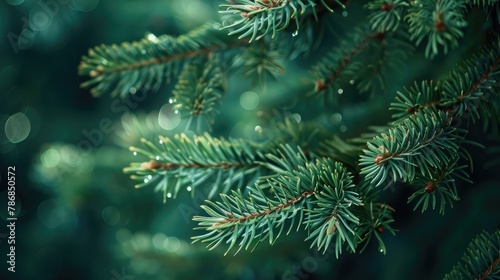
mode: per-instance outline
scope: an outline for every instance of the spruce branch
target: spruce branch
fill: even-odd
[[[311,14],[316,18],[318,17],[317,6],[321,6],[330,12],[333,12],[333,3],[345,9],[345,5],[340,0],[321,0],[317,1],[313,0],[237,0],[230,4],[219,5],[226,10],[218,11],[223,15],[227,17],[230,22],[222,28],[231,30],[228,35],[240,34],[239,39],[251,36],[249,41],[258,40],[270,33],[273,39],[276,33],[288,27],[294,20],[296,29],[293,36],[297,35],[299,31],[301,19],[307,14]]]
[[[439,109],[444,110],[445,108],[441,106],[440,97],[442,90],[442,85],[438,82],[424,80],[419,85],[416,81],[411,88],[404,88],[404,92],[398,91],[394,102],[389,105],[391,105],[390,109],[397,112],[391,116],[397,121],[395,122],[401,121],[418,112],[427,108],[432,109]]]
[[[414,180],[417,171],[423,174],[431,175],[433,170],[441,166],[441,162],[446,161],[458,154],[458,150],[460,143],[463,139],[461,130],[451,127],[450,123],[451,119],[448,114],[440,111],[434,112],[426,109],[411,116],[399,124],[395,125],[389,129],[388,134],[383,133],[379,136],[374,137],[373,140],[367,143],[368,149],[363,149],[364,155],[361,155],[359,165],[363,166],[361,174],[366,174],[366,178],[372,181],[370,182],[377,186],[385,182],[388,176],[393,180],[401,179],[405,182],[410,182]]]
[[[285,69],[282,65],[282,61],[284,57],[279,45],[274,41],[265,42],[267,40],[261,40],[257,43],[253,44],[245,50],[240,59],[236,63],[241,60],[243,73],[244,78],[251,77],[255,86],[259,81],[261,85],[265,85],[266,79],[269,77],[277,80],[278,75],[285,73]]]
[[[493,44],[486,46],[477,54],[470,59],[465,61],[461,67],[455,71],[452,71],[443,86],[443,98],[439,104],[449,109],[453,115],[460,117],[467,112],[473,121],[480,119],[486,119],[494,117],[498,119],[498,115],[495,110],[488,106],[492,95],[498,95],[500,86],[500,39],[498,39]]]
[[[194,191],[201,185],[208,186],[210,191],[208,197],[213,197],[217,192],[227,193],[230,188],[238,188],[256,181],[263,170],[259,162],[263,160],[266,149],[255,143],[248,141],[233,139],[213,138],[206,133],[200,136],[189,137],[185,134],[177,134],[173,139],[166,137],[159,137],[159,147],[155,144],[144,139],[141,140],[146,149],[131,147],[130,149],[135,155],[139,153],[148,157],[150,161],[131,163],[131,166],[124,169],[124,173],[132,173],[131,178],[140,182],[134,187],[139,188],[156,183],[155,191],[162,191],[166,202],[167,197],[175,197],[182,188]]]
[[[485,8],[493,7],[494,6],[499,3],[499,0],[465,0],[466,3],[470,5],[481,6]]]
[[[147,89],[158,90],[160,86],[174,75],[178,74],[184,65],[189,62],[219,54],[223,55],[223,60],[231,60],[235,53],[228,50],[236,50],[247,45],[247,44],[219,30],[217,23],[210,22],[186,34],[176,37],[165,35],[157,37],[150,33],[142,40],[130,43],[125,42],[120,45],[113,45],[109,46],[103,45],[90,49],[88,55],[83,57],[78,69],[80,75],[88,75],[91,79],[80,86],[87,88],[92,86],[91,93],[96,96],[110,91],[112,96],[118,95],[122,97],[141,89]]]
[[[374,91],[377,87],[383,89],[388,79],[396,72],[400,71],[404,66],[404,60],[413,52],[414,48],[408,42],[407,33],[400,30],[393,32],[367,32],[360,28],[356,28],[352,35],[341,43],[341,46],[333,49],[322,61],[313,67],[312,74],[315,78],[314,95],[324,98],[326,103],[330,103],[338,98],[338,95],[343,93],[343,89],[346,85],[356,83],[360,92]]]
[[[360,223],[357,229],[357,236],[359,236],[358,244],[364,244],[360,251],[363,252],[374,237],[377,241],[380,253],[386,254],[386,248],[381,235],[388,232],[395,236],[396,230],[392,228],[390,224],[394,221],[392,214],[395,210],[390,206],[384,203],[376,202],[375,198],[366,198],[366,197],[361,190],[361,196],[363,201],[367,201],[359,210],[354,213],[359,217]],[[365,184],[370,190],[374,190],[366,180]]]
[[[219,66],[220,62],[218,58],[214,57],[206,61],[194,64],[189,64],[185,66],[181,74],[173,92],[174,98],[168,101],[174,104],[173,109],[180,114],[181,118],[188,119],[186,130],[190,129],[192,122],[196,122],[197,131],[201,130],[202,121],[205,120],[211,129],[215,116],[218,112],[217,108],[225,91],[225,75]]]
[[[374,11],[368,17],[370,21],[372,30],[376,30],[380,32],[393,31],[397,30],[400,24],[403,20],[407,12],[409,5],[406,0],[375,0],[365,5],[366,8]]]
[[[468,246],[459,264],[453,267],[452,271],[444,276],[444,280],[463,279],[475,279],[479,280],[496,279],[500,276],[500,230],[496,230],[495,232],[491,233],[484,231],[474,238]]]
[[[480,52],[464,62],[461,66],[451,72],[444,80],[433,83],[432,81],[424,81],[419,85],[415,83],[413,87],[407,89],[403,92],[397,92],[396,102],[391,103],[391,110],[397,111],[393,116],[398,122],[424,109],[438,110],[449,113],[452,118],[460,118],[465,116],[474,122],[481,119],[485,122],[485,128],[489,122],[497,124],[500,117],[498,114],[491,97],[497,95],[499,91],[500,67],[500,40],[497,39],[495,43],[484,47]]]
[[[413,193],[408,199],[408,203],[417,200],[413,211],[420,207],[423,213],[430,205],[433,210],[436,209],[436,205],[439,204],[439,212],[444,215],[446,204],[448,204],[453,208],[453,201],[459,200],[455,182],[458,179],[471,183],[473,182],[468,179],[469,175],[465,170],[467,165],[456,166],[460,157],[457,156],[447,162],[443,162],[441,167],[435,170],[434,174],[432,176],[418,175],[416,179],[412,183],[412,185],[418,186],[419,190]]]
[[[424,0],[420,1],[414,1],[409,9],[406,19],[410,25],[409,30],[411,35],[411,39],[415,41],[416,45],[420,45],[427,38],[427,42],[425,52],[426,57],[433,58],[439,53],[439,48],[442,47],[445,54],[447,54],[448,50],[458,46],[458,39],[464,35],[462,29],[468,25],[465,19],[465,2],[453,0]]]
[[[243,248],[247,249],[255,242],[254,247],[262,241],[268,239],[271,245],[282,233],[288,223],[287,235],[296,224],[297,230],[303,225],[311,232],[308,238],[313,240],[313,246],[326,250],[330,243],[334,241],[337,257],[342,251],[342,247],[346,242],[350,249],[354,252],[356,243],[354,228],[359,222],[349,209],[362,204],[357,193],[353,190],[352,177],[339,163],[335,163],[329,159],[319,159],[312,163],[306,161],[306,155],[287,146],[281,148],[280,153],[288,158],[279,158],[274,155],[268,155],[269,159],[267,166],[276,171],[276,175],[268,177],[265,185],[257,185],[249,188],[249,195],[247,199],[241,192],[233,191],[232,195],[221,195],[222,202],[215,202],[207,201],[208,205],[202,206],[209,216],[196,216],[192,219],[200,223],[198,229],[206,229],[209,233],[194,237],[194,242],[210,242],[208,246],[211,250],[224,241],[230,244],[226,254],[237,244],[238,252]],[[270,194],[266,194],[264,190],[269,188]]]

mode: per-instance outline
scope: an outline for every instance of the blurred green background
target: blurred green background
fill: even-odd
[[[374,244],[361,254],[322,255],[311,249],[302,232],[282,237],[273,247],[263,243],[252,253],[244,251],[235,256],[223,256],[224,247],[210,252],[201,244],[190,244],[190,237],[195,235],[190,217],[202,213],[198,207],[205,198],[203,193],[191,197],[189,191],[182,192],[179,198],[162,203],[162,196],[149,188],[135,190],[133,183],[121,170],[135,159],[127,148],[138,143],[141,136],[154,140],[157,134],[170,135],[182,131],[182,122],[176,119],[168,102],[173,86],[165,86],[158,92],[141,92],[138,99],[92,98],[87,89],[80,89],[79,84],[88,78],[76,75],[80,59],[92,46],[141,39],[146,32],[179,35],[210,20],[218,20],[217,7],[222,1],[182,0],[112,1],[84,0],[0,0],[0,184],[0,214],[3,222],[0,228],[1,279],[333,279],[441,279],[460,258],[470,240],[483,229],[492,231],[500,226],[500,169],[494,162],[499,154],[493,149],[470,148],[474,163],[473,184],[458,184],[461,200],[443,216],[434,211],[412,212],[413,206],[405,203],[412,190],[400,185],[385,192],[386,200],[396,208],[394,225],[399,231],[396,236],[385,235],[388,255],[379,254]],[[443,75],[462,58],[472,51],[481,27],[471,24],[460,47],[447,57],[425,60],[420,51],[383,91],[373,98],[355,93],[355,88],[345,90],[342,105],[325,109],[318,100],[306,100],[308,69],[352,26],[366,16],[360,4],[353,3],[344,16],[334,14],[328,35],[315,53],[286,65],[287,73],[277,82],[269,82],[265,88],[255,87],[238,73],[229,80],[229,90],[214,129],[214,135],[256,138],[272,134],[262,117],[274,110],[293,114],[301,121],[321,121],[339,136],[355,136],[369,125],[381,125],[389,120],[390,114],[386,109],[397,91],[416,80]],[[7,251],[7,205],[6,178],[8,166],[16,166],[17,215],[16,232],[16,273],[9,273],[5,262]],[[480,125],[473,125],[468,137],[487,146],[498,146],[497,138],[483,134]]]

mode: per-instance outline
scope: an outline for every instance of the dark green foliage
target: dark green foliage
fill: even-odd
[[[173,108],[175,112],[180,114],[181,118],[189,120],[185,129],[190,129],[192,122],[196,122],[197,131],[200,131],[203,120],[211,127],[214,121],[214,118],[218,111],[218,106],[225,91],[225,75],[222,70],[217,64],[221,64],[215,56],[204,62],[193,64],[187,64],[179,77],[179,80],[173,92],[174,98],[169,101],[174,104]]]
[[[472,240],[472,241],[468,246],[461,261],[453,268],[451,272],[444,277],[445,280],[466,279],[500,279],[500,230],[496,230],[495,232],[491,233],[484,231]]]
[[[494,95],[499,95],[500,65],[500,40],[497,39],[494,43],[489,46],[484,47],[481,51],[470,59],[465,61],[461,67],[455,71],[452,71],[443,86],[443,97],[438,105],[450,108],[452,114],[459,117],[464,115],[474,121],[482,119],[486,122],[491,121],[494,125],[499,118],[498,111],[498,107],[495,108],[495,103],[490,102]]]
[[[492,6],[493,6],[500,2],[497,0],[464,0],[470,5],[477,5],[485,7]]]
[[[216,139],[206,134],[199,136],[190,137],[185,134],[180,134],[172,138],[160,137],[159,143],[160,147],[144,139],[142,141],[146,150],[130,147],[136,156],[137,152],[148,157],[150,161],[132,163],[130,167],[123,169],[127,173],[133,173],[131,178],[140,182],[134,187],[139,188],[156,183],[155,191],[162,191],[164,195],[164,201],[171,196],[175,198],[179,191],[184,188],[195,191],[199,185],[209,185],[209,198],[219,192],[226,193],[236,185],[240,187],[253,183],[261,173],[261,165],[257,163],[264,158],[263,154],[266,150],[258,145],[247,141],[231,139]]]
[[[249,197],[245,198],[241,192],[233,191],[233,195],[221,195],[222,202],[211,203],[203,208],[210,217],[197,216],[193,219],[199,222],[200,229],[204,229],[211,232],[200,236],[194,237],[195,241],[211,242],[208,247],[213,248],[223,241],[230,244],[227,253],[236,243],[239,249],[243,248],[248,249],[254,241],[255,246],[262,241],[268,239],[270,244],[274,243],[287,226],[287,235],[295,225],[298,230],[303,224],[310,233],[307,239],[313,241],[312,246],[316,246],[320,250],[326,250],[334,238],[336,255],[342,252],[342,247],[345,241],[351,250],[355,251],[355,233],[354,229],[359,223],[358,219],[349,209],[362,203],[357,194],[353,189],[352,177],[341,165],[328,159],[319,159],[314,163],[308,163],[306,158],[302,153],[293,151],[290,147],[283,147],[280,158],[269,154],[271,161],[264,166],[274,171],[278,175],[268,178],[266,184],[249,188]],[[271,196],[264,194],[266,188],[270,188]]]
[[[442,88],[439,83],[435,83],[432,81],[422,81],[420,84],[416,83],[410,88],[405,88],[405,93],[397,91],[396,102],[392,103],[390,109],[397,112],[392,116],[396,121],[401,121],[406,119],[410,115],[427,108],[434,108],[439,104],[441,92]]]
[[[467,26],[464,15],[465,4],[463,1],[449,0],[433,1],[435,0],[424,0],[422,1],[415,1],[411,7],[407,16],[407,19],[410,25],[409,31],[412,39],[418,45],[427,40],[425,51],[425,55],[431,58],[435,56],[439,53],[439,48],[442,47],[445,55],[449,49],[458,46],[458,39],[463,36],[463,28]]]
[[[257,0],[253,1],[247,0],[237,0],[232,4],[221,5],[221,8],[226,8],[226,10],[219,11],[222,15],[228,15],[228,24],[223,27],[226,29],[234,29],[228,34],[240,34],[239,38],[250,37],[249,41],[258,40],[270,33],[273,38],[275,37],[277,32],[283,30],[293,23],[295,26],[294,37],[299,31],[302,19],[311,13],[316,19],[318,17],[317,12],[318,6],[327,10],[333,12],[332,8],[326,2],[333,2],[343,7],[345,6],[341,1],[309,0]]]
[[[468,166],[473,164],[464,144],[475,143],[467,139],[469,126],[483,119],[485,132],[498,124],[498,102],[500,63],[500,41],[487,39],[491,42],[443,78],[414,81],[414,75],[407,75],[406,88],[397,92],[389,108],[394,111],[392,121],[373,128],[361,129],[360,135],[345,140],[338,131],[324,129],[313,107],[307,107],[307,122],[289,109],[281,109],[283,118],[268,117],[278,109],[261,108],[257,113],[272,132],[257,136],[261,144],[245,139],[214,138],[205,133],[200,136],[177,135],[173,138],[160,137],[160,146],[143,140],[146,150],[130,148],[149,157],[150,162],[136,162],[124,170],[140,182],[136,187],[153,184],[168,197],[175,197],[182,188],[193,190],[206,185],[209,200],[202,206],[207,216],[196,215],[193,219],[204,232],[193,240],[207,243],[210,250],[224,243],[229,244],[226,252],[253,249],[263,240],[273,244],[284,232],[287,236],[294,228],[307,230],[306,240],[323,253],[333,246],[337,257],[344,251],[364,250],[375,239],[381,252],[387,251],[381,235],[385,232],[395,234],[396,230],[391,227],[393,207],[383,202],[385,187],[397,182],[415,190],[405,201],[414,204],[414,210],[438,209],[441,214],[459,200],[458,181],[470,183]],[[171,100],[180,116],[188,119],[188,130],[193,121],[206,121],[211,127],[222,96],[227,92],[225,81],[227,70],[241,70],[243,75],[263,84],[268,76],[278,80],[292,58],[303,58],[321,38],[327,21],[323,15],[339,7],[344,8],[351,1],[274,0],[236,0],[222,6],[223,25],[210,24],[180,37],[154,37],[120,47],[97,47],[83,61],[79,72],[93,77],[84,86],[95,85],[94,93],[110,92],[124,96],[132,89],[154,88],[181,72]],[[348,91],[376,93],[382,101],[395,76],[402,73],[410,57],[419,50],[413,46],[425,44],[420,57],[432,58],[445,55],[458,45],[468,26],[469,4],[489,9],[498,1],[423,1],[375,0],[364,5],[369,15],[338,41],[322,48],[331,50],[320,56],[312,70],[315,86],[313,94],[324,99],[325,115],[341,109],[338,102],[348,85],[357,85]],[[301,102],[311,97],[297,88],[291,95]],[[483,26],[496,26],[488,17]],[[482,238],[477,244],[492,247]],[[220,201],[211,199],[220,192]],[[356,120],[378,114],[372,112]],[[197,124],[198,132],[205,127]]]
[[[341,42],[340,47],[336,47],[328,54],[313,69],[312,73],[316,80],[314,89],[315,95],[323,97],[329,104],[339,99],[339,95],[343,94],[345,86],[356,84],[360,92],[370,91],[374,92],[385,88],[386,84],[390,83],[390,77],[404,69],[404,60],[413,52],[413,48],[408,42],[407,34],[399,31],[395,32],[391,32],[365,31],[367,27],[360,27],[355,30],[350,37]]]
[[[84,56],[79,67],[79,74],[91,76],[91,80],[83,83],[81,87],[92,87],[91,92],[97,96],[110,91],[112,96],[119,95],[123,97],[138,90],[145,89],[158,90],[161,85],[182,70],[183,66],[191,62],[219,53],[227,48],[237,48],[244,45],[220,30],[217,23],[208,23],[203,26],[179,37],[164,35],[157,37],[151,33],[139,41],[130,43],[126,42],[120,45],[100,46],[90,50],[88,56]],[[224,59],[230,59],[234,53],[224,52]]]
[[[376,30],[380,32],[393,31],[397,30],[399,26],[404,19],[404,17],[409,6],[408,2],[403,0],[376,0],[366,5],[366,8],[375,11],[369,15],[372,30]]]
[[[241,57],[242,69],[244,72],[244,77],[248,77],[253,78],[253,83],[254,85],[260,82],[263,86],[267,78],[270,77],[275,79],[286,71],[281,64],[284,57],[284,55],[275,41],[266,42],[262,40],[258,43],[253,45],[245,50]]]
[[[457,166],[459,157],[441,163],[442,166],[434,170],[432,175],[425,175],[419,174],[412,184],[419,188],[419,189],[410,196],[408,200],[409,203],[418,199],[413,210],[420,208],[424,211],[430,206],[433,210],[436,209],[436,205],[439,204],[439,212],[444,215],[445,207],[448,203],[452,208],[453,202],[458,200],[458,195],[455,183],[456,178],[472,183],[468,178],[469,174],[464,170],[468,167],[465,165]]]
[[[417,173],[432,176],[433,170],[440,167],[442,162],[445,162],[454,157],[458,152],[459,145],[463,138],[462,133],[450,125],[451,120],[447,114],[439,111],[435,113],[427,109],[414,114],[401,123],[396,125],[381,135],[376,137],[371,141],[367,143],[369,149],[364,149],[364,155],[361,156],[360,165],[363,166],[361,174],[366,174],[366,178],[377,186],[383,184],[388,177],[393,181],[400,179],[406,182],[410,182],[414,180]]]

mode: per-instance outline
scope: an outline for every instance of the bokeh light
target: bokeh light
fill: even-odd
[[[99,0],[75,0],[71,1],[70,7],[75,10],[82,12],[89,12],[93,10],[98,6],[99,2]]]
[[[240,104],[243,109],[248,110],[253,110],[257,108],[259,104],[260,99],[257,93],[256,93],[252,91],[245,91],[240,97]]]
[[[18,143],[24,141],[28,136],[31,130],[31,123],[28,117],[22,112],[18,112],[8,118],[5,124],[5,134],[8,139],[11,143]]]
[[[107,224],[112,225],[116,225],[120,220],[120,216],[121,218],[120,212],[117,208],[112,206],[108,206],[102,211],[102,215],[103,219]]]
[[[41,162],[45,168],[51,168],[57,166],[60,161],[61,157],[59,153],[56,149],[51,148],[44,152],[41,157]]]
[[[180,241],[178,238],[174,237],[169,237],[164,240],[163,245],[166,250],[173,253],[178,251],[181,245]]]
[[[178,113],[177,115],[173,109],[172,110],[172,105],[168,104],[164,104],[161,108],[158,115],[158,122],[163,129],[168,130],[172,130],[176,128],[179,124],[181,120],[181,119]]]
[[[7,3],[14,6],[17,5],[19,5],[23,3],[25,1],[23,0],[6,0]]]

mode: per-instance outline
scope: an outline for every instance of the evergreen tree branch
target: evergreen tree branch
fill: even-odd
[[[90,50],[88,56],[83,57],[78,69],[80,75],[88,75],[91,79],[80,86],[85,87],[92,87],[91,92],[95,97],[111,90],[112,96],[119,95],[123,97],[140,89],[151,89],[156,90],[166,81],[179,72],[186,63],[197,59],[209,57],[217,53],[223,55],[224,60],[231,60],[235,53],[228,50],[236,50],[248,44],[228,35],[216,28],[217,23],[207,23],[199,28],[178,37],[163,35],[159,37],[150,34],[140,41],[108,46],[102,45]]]
[[[248,48],[244,52],[239,60],[242,63],[243,77],[252,77],[252,82],[255,86],[259,81],[261,85],[264,85],[268,76],[274,79],[285,72],[282,62],[284,55],[280,49],[280,47],[275,40],[271,40],[267,43],[266,40],[260,40],[259,43],[253,44]]]
[[[409,5],[406,0],[375,0],[365,5],[366,8],[375,11],[369,15],[369,19],[371,24],[371,29],[376,30],[380,32],[393,31],[397,30],[404,18],[407,12]]]
[[[479,53],[463,63],[463,65],[456,70],[452,71],[444,81],[435,83],[431,81],[424,81],[420,86],[416,84],[411,88],[405,90],[405,92],[398,92],[395,103],[391,103],[391,109],[396,111],[393,117],[400,121],[426,108],[448,112],[452,118],[460,118],[466,113],[474,121],[482,118],[485,122],[485,126],[489,122],[496,124],[498,119],[500,118],[490,99],[491,95],[498,95],[500,72],[500,40],[497,40],[495,43],[484,47]]]
[[[444,280],[461,279],[475,279],[479,280],[492,279],[497,279],[500,275],[500,230],[497,230],[493,233],[489,233],[484,231],[472,240],[468,246],[459,264],[453,267],[452,271],[444,276]]]
[[[201,131],[202,118],[207,122],[211,129],[215,116],[218,112],[217,108],[225,91],[225,75],[222,70],[218,65],[220,63],[218,58],[214,57],[206,61],[195,64],[187,64],[179,77],[179,81],[176,86],[173,92],[174,98],[169,101],[173,106],[174,112],[179,113],[182,119],[189,119],[185,129],[189,130],[193,121],[197,122],[197,131]]]
[[[187,187],[188,191],[194,191],[201,185],[206,185],[210,191],[208,197],[213,197],[216,192],[227,193],[230,188],[240,188],[244,185],[253,183],[261,175],[262,167],[259,162],[263,160],[266,149],[250,141],[231,139],[213,138],[207,134],[201,136],[189,137],[185,134],[175,135],[174,139],[161,136],[159,141],[160,147],[144,139],[142,141],[146,150],[133,147],[129,148],[135,155],[139,153],[148,157],[149,161],[132,163],[130,167],[124,169],[124,173],[132,173],[131,178],[140,182],[134,187],[139,188],[156,183],[155,191],[162,191],[166,202],[167,197],[175,197],[181,189]]]
[[[499,0],[466,0],[464,1],[470,5],[472,5],[481,6],[485,8],[489,7],[493,7],[495,5],[499,3]]]
[[[457,166],[459,158],[458,156],[446,162],[443,162],[441,167],[435,170],[434,174],[431,176],[420,175],[411,183],[419,188],[419,190],[413,193],[408,200],[409,203],[419,198],[414,208],[414,210],[420,207],[424,212],[430,205],[434,211],[436,204],[439,203],[439,212],[444,215],[446,204],[448,204],[453,208],[453,201],[459,200],[455,182],[455,178],[458,178],[467,182],[472,183],[468,178],[469,176],[467,172],[465,172],[466,165]]]
[[[317,6],[326,8],[328,11],[333,12],[333,3],[345,9],[345,5],[340,0],[321,0],[317,1],[312,0],[237,0],[230,4],[220,5],[221,8],[227,8],[219,12],[228,17],[232,22],[222,28],[227,29],[233,29],[228,35],[240,34],[239,39],[250,36],[249,42],[260,39],[271,32],[273,39],[276,33],[286,28],[294,21],[296,27],[295,36],[300,28],[301,19],[305,14],[312,13],[316,19],[318,16],[317,10]]]
[[[323,97],[327,103],[336,100],[339,94],[343,93],[343,89],[346,85],[356,83],[360,92],[374,91],[377,87],[383,89],[388,79],[396,72],[404,68],[404,60],[412,53],[414,49],[408,42],[407,34],[402,30],[398,30],[394,32],[367,32],[362,29],[357,28],[350,38],[342,42],[340,47],[336,47],[333,51],[326,55],[323,61],[313,67],[312,74],[316,77],[315,81],[314,94]]]
[[[459,147],[463,141],[464,129],[451,129],[451,121],[470,116],[473,121],[482,118],[498,117],[489,100],[490,95],[497,94],[499,69],[500,65],[500,45],[498,40],[495,44],[485,47],[480,53],[464,63],[462,67],[453,72],[442,82],[434,83],[426,81],[405,90],[405,93],[399,92],[391,108],[398,112],[392,116],[397,119],[389,130],[389,136],[383,134],[368,142],[369,150],[364,150],[365,155],[361,156],[360,165],[364,166],[361,173],[366,175],[376,185],[382,184],[388,175],[393,179],[400,178],[405,182],[411,182],[422,187],[409,198],[409,202],[419,198],[415,208],[421,207],[424,212],[430,204],[434,210],[438,201],[440,205],[440,213],[444,213],[445,204],[449,204],[458,199],[454,177],[470,182],[468,175],[464,170],[465,166],[456,165],[459,157]],[[449,140],[440,143],[433,140],[428,141],[422,138],[415,138],[411,132],[416,129],[422,137],[429,131],[436,129],[434,136],[441,135]],[[413,125],[412,119],[427,119],[426,115],[433,119],[439,115],[441,120],[432,127],[430,122],[424,120],[426,133]],[[406,139],[423,140],[420,144],[409,145]],[[398,160],[386,166],[386,159]],[[402,129],[398,134],[397,129]],[[436,140],[442,137],[438,136]]]
[[[417,169],[423,174],[431,175],[433,170],[439,167],[441,162],[449,160],[457,155],[460,143],[463,139],[463,132],[450,126],[451,119],[449,115],[440,111],[436,112],[428,110],[424,110],[411,116],[388,130],[388,135],[384,133],[382,135],[374,137],[373,140],[367,143],[369,149],[364,149],[360,159],[360,166],[363,166],[361,174],[366,174],[366,178],[370,180],[376,186],[381,185],[389,175],[393,181],[400,177],[405,182],[412,182],[415,178]]]
[[[211,242],[208,246],[211,250],[224,241],[231,244],[226,253],[230,251],[237,243],[239,248],[236,253],[243,248],[248,249],[255,239],[255,246],[264,240],[269,239],[270,244],[274,243],[283,231],[286,222],[290,222],[287,235],[297,223],[297,230],[303,223],[310,232],[308,239],[313,239],[313,245],[325,251],[334,237],[337,256],[342,250],[343,243],[347,242],[351,251],[355,250],[356,241],[354,227],[360,222],[349,209],[362,204],[357,193],[353,190],[352,177],[341,165],[328,159],[319,159],[313,163],[309,163],[303,153],[295,151],[288,146],[281,149],[281,159],[272,154],[268,156],[270,160],[266,163],[266,167],[275,171],[276,175],[268,177],[266,184],[249,187],[250,193],[248,199],[240,192],[233,191],[232,195],[220,195],[223,201],[215,203],[208,201],[209,205],[201,207],[208,213],[210,217],[196,216],[192,219],[199,222],[199,229],[204,229],[211,232],[200,236],[193,237],[194,241]],[[271,198],[263,191],[269,187],[273,197]]]
[[[424,39],[428,39],[425,51],[426,56],[432,58],[439,53],[439,46],[441,46],[446,55],[449,49],[458,46],[458,39],[464,35],[462,29],[468,25],[465,19],[465,2],[453,0],[423,0],[421,1],[414,1],[409,9],[406,19],[410,25],[409,31],[411,35],[411,39],[415,41],[417,45],[420,45]]]

